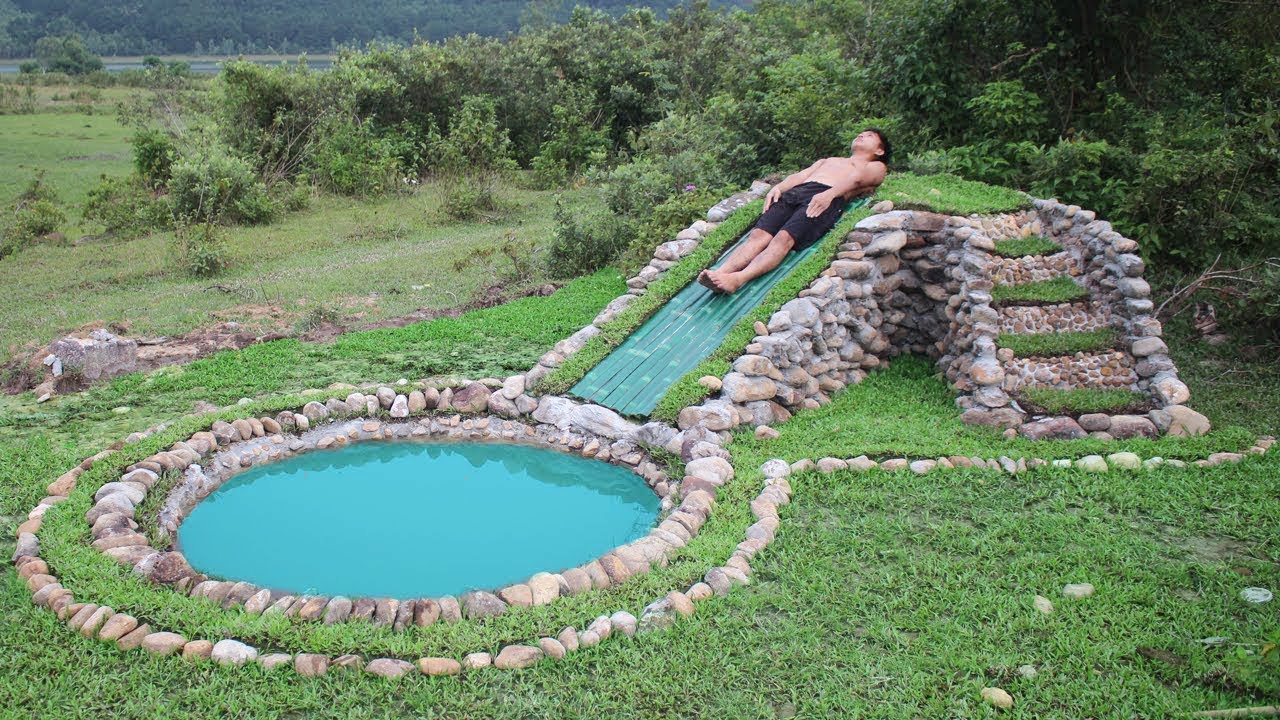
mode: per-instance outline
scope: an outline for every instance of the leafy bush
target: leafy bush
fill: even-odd
[[[348,118],[332,119],[316,134],[320,136],[315,142],[307,159],[310,177],[323,188],[339,194],[363,197],[397,189],[402,175],[401,156],[414,154],[412,139],[396,134],[378,134],[370,123],[357,123]]]
[[[537,185],[544,188],[557,187],[578,176],[591,166],[602,164],[607,157],[610,145],[607,131],[599,126],[601,117],[594,107],[593,99],[585,88],[572,86],[552,109],[552,121],[549,139],[542,143],[531,163]]]
[[[48,36],[39,39],[35,45],[35,57],[47,71],[75,75],[84,75],[102,70],[104,66],[101,58],[89,52],[80,36],[73,33],[68,35]]]
[[[202,223],[192,224],[180,223],[175,227],[174,242],[175,255],[182,270],[186,273],[195,277],[209,277],[219,273],[228,266],[225,242],[219,226],[208,220]]]
[[[492,97],[472,95],[465,98],[459,111],[450,121],[447,135],[442,135],[433,128],[428,132],[427,161],[430,168],[437,173],[454,174],[506,174],[517,168],[511,154],[511,142],[506,131],[497,121],[495,101]]]
[[[576,217],[567,212],[558,200],[555,215],[555,235],[548,252],[547,264],[550,274],[559,277],[572,277],[587,274],[606,266],[618,257],[630,242],[633,231],[632,225],[622,218],[602,213]]]
[[[0,239],[0,257],[4,257],[17,251],[37,240],[53,233],[66,221],[65,214],[52,202],[45,200],[35,200],[19,203],[11,212]]]
[[[297,212],[309,208],[313,200],[313,190],[310,185],[299,183],[300,184],[280,183],[275,188],[275,192],[280,196],[283,209],[288,212]]]
[[[154,188],[167,184],[171,176],[172,166],[179,153],[173,139],[167,132],[153,128],[137,131],[131,141],[134,165],[139,176]]]
[[[139,176],[135,175],[124,178],[110,178],[104,175],[100,179],[99,184],[90,190],[83,212],[84,219],[104,225],[105,232],[123,238],[136,237],[166,226],[172,221],[173,209],[170,198],[166,196],[153,197],[152,193]]]
[[[277,214],[278,207],[247,162],[231,155],[221,148],[214,147],[197,151],[174,162],[168,187],[175,215],[196,222],[223,220],[248,224],[265,223]]]
[[[610,171],[594,174],[592,179],[601,185],[604,197],[604,205],[611,213],[626,218],[639,218],[644,216],[654,207],[661,204],[677,190],[674,176],[660,168],[656,162],[648,159],[642,159],[615,167]]]
[[[987,83],[981,94],[971,99],[964,107],[972,113],[973,128],[983,139],[994,139],[1004,142],[1013,142],[1036,137],[1042,132],[1047,119],[1044,110],[1044,104],[1040,97],[1026,89],[1021,80],[1012,80]]]
[[[7,212],[4,225],[0,229],[0,258],[7,256],[54,232],[67,221],[65,215],[57,205],[57,190],[45,181],[41,171],[32,179],[25,190],[18,196]]]

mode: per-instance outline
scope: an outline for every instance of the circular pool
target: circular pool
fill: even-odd
[[[452,595],[471,589],[491,589],[522,581],[538,571],[554,572],[592,560],[617,546],[645,535],[656,521],[660,501],[639,476],[622,467],[552,450],[504,443],[366,442],[340,449],[312,452],[250,469],[230,479],[192,510],[177,533],[180,549],[192,566],[205,574],[294,593],[401,598]]]

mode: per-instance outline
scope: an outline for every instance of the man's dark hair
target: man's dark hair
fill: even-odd
[[[881,146],[884,152],[882,156],[878,159],[887,166],[890,164],[892,149],[890,142],[885,134],[880,128],[870,127],[865,130],[876,133],[880,141]]]

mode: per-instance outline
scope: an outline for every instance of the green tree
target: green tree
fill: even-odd
[[[104,66],[101,59],[89,51],[78,34],[73,33],[68,35],[43,37],[35,44],[35,57],[47,71],[65,73],[71,75],[82,75],[101,70]]]

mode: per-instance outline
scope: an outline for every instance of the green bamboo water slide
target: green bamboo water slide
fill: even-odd
[[[762,302],[769,290],[823,243],[818,241],[801,251],[789,253],[778,267],[728,295],[714,292],[695,281],[684,288],[570,389],[572,395],[613,409],[625,415],[647,416],[672,384],[717,349],[737,322]],[[733,250],[746,240],[745,234],[711,267],[719,267]],[[845,212],[859,208],[867,203],[866,198],[852,201]]]

